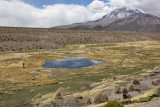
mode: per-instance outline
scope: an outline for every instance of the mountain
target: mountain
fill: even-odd
[[[143,14],[139,16],[132,16],[132,15],[122,19],[116,21],[112,23],[103,29],[106,29],[104,30],[119,31],[126,31],[141,32],[151,32],[160,33],[160,18],[157,17],[149,14]]]
[[[66,29],[84,29],[101,30],[119,31],[124,31],[141,32],[151,32],[160,33],[160,18],[146,13],[140,10],[136,9],[132,9],[125,7],[121,7],[123,8],[118,8],[108,14],[104,16],[100,19],[95,21],[92,21],[84,23],[70,24],[72,25],[59,26],[55,28]]]
[[[118,8],[113,11],[112,11],[108,14],[103,17],[104,18],[99,19],[99,21],[112,20],[116,20],[124,18],[130,16],[130,15],[135,16],[141,16],[139,15],[144,14],[144,12],[137,9],[133,9],[125,7],[121,7],[123,8]]]
[[[104,16],[102,18],[95,21],[91,21],[83,23],[77,23],[69,25],[59,26],[55,28],[68,29],[102,29],[108,25],[115,21],[126,17],[131,15],[138,16],[143,13],[144,12],[142,12],[137,9],[128,9],[127,7],[124,7],[116,9],[115,10]]]

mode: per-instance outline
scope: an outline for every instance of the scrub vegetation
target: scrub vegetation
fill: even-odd
[[[61,30],[50,28],[51,29],[46,29],[26,28],[14,28],[0,27],[0,51],[20,51],[31,50],[46,49],[50,49],[65,48],[66,44],[85,44],[102,43],[106,43],[131,42],[135,41],[154,40],[160,40],[160,34],[156,33],[155,34],[149,33],[141,33],[121,32],[111,32],[107,31],[79,30]]]
[[[159,87],[159,80],[153,80],[159,78],[154,73],[154,68],[160,70],[157,66],[160,66],[160,42],[158,41],[160,38],[159,34],[132,33],[126,32],[117,32],[95,31],[66,30],[40,29],[33,29],[17,28],[1,28],[1,36],[7,36],[1,41],[0,66],[0,106],[4,106],[30,104],[44,104],[48,102],[56,103],[53,96],[57,90],[63,88],[63,97],[64,101],[68,101],[70,98],[75,101],[74,97],[73,97],[75,93],[80,93],[77,95],[82,95],[84,99],[78,99],[78,101],[86,106],[89,104],[92,104],[92,106],[98,102],[103,103],[102,107],[107,101],[118,100],[123,104],[140,103],[154,99],[156,96],[148,94],[142,98],[138,98],[139,93],[144,94],[150,90],[155,89]],[[86,67],[79,69],[46,68],[41,67],[45,61],[57,59],[66,59],[74,56],[81,57],[85,57],[86,59],[95,60],[106,62],[106,64]],[[102,98],[102,101],[96,101],[94,104],[96,94],[102,92],[106,94],[103,95],[107,98]],[[25,44],[25,40],[26,43],[33,42],[35,47],[31,44],[31,48],[26,48],[27,44]],[[46,45],[47,48],[40,47],[36,44],[40,42],[41,45]],[[57,44],[53,46],[61,46],[59,47],[50,47],[49,43]],[[145,90],[144,83],[151,87]],[[115,87],[119,87],[118,93],[114,92]],[[156,78],[149,78],[150,74],[156,76]],[[9,46],[17,47],[15,51]],[[74,102],[75,105],[80,103]],[[4,34],[10,35],[11,36],[2,35]],[[27,42],[26,38],[30,38]],[[24,44],[24,48],[20,43]],[[18,46],[22,46],[20,50]],[[100,93],[98,97],[102,97]],[[31,40],[31,34],[33,38]],[[45,43],[41,43],[42,40]],[[11,44],[15,42],[15,45]],[[23,33],[25,35],[20,35]],[[147,80],[146,82],[143,80]],[[104,91],[107,90],[106,93]],[[126,99],[122,99],[125,97]],[[62,103],[66,104],[65,102]]]

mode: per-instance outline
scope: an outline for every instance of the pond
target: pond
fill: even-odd
[[[70,57],[70,59],[58,59],[54,60],[46,61],[44,65],[42,65],[42,67],[47,68],[56,68],[71,69],[83,69],[81,68],[91,66],[95,65],[99,65],[104,64],[106,63],[104,62],[93,60],[87,60],[86,58],[80,57]]]

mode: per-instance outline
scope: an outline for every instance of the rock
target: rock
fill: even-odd
[[[79,100],[72,97],[69,98],[64,100],[63,104],[60,106],[54,106],[57,107],[83,107],[84,104],[80,101]]]
[[[153,69],[153,70],[157,70],[160,71],[160,66],[158,66]]]
[[[83,99],[84,97],[82,95],[78,94],[74,94],[74,96],[73,97],[78,100],[79,99]]]
[[[60,82],[58,83],[59,85],[64,84],[64,82]]]
[[[33,99],[41,98],[42,97],[41,93],[38,93]]]
[[[138,89],[138,88],[133,91],[136,91],[140,93],[141,91],[141,89]]]
[[[36,90],[31,90],[28,92],[34,92]]]

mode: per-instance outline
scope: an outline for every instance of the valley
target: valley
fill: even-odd
[[[158,0],[151,1],[147,0],[0,0],[0,107],[159,107],[160,105],[160,13],[159,3]]]
[[[111,78],[116,76],[117,78],[121,78],[125,77],[130,78],[138,78],[143,80],[145,75],[149,75],[150,72],[152,72],[152,69],[160,65],[160,41],[140,41],[136,42],[113,43],[107,43],[85,44],[74,44],[66,45],[66,48],[61,49],[53,49],[45,50],[45,49],[29,51],[27,52],[23,51],[19,52],[1,52],[0,59],[1,60],[0,67],[0,76],[1,74],[0,81],[0,105],[6,107],[10,105],[15,106],[26,104],[46,103],[51,100],[53,95],[55,91],[61,87],[65,88],[64,89],[64,96],[71,96],[75,93],[80,93],[85,96],[89,90],[92,97],[98,92],[105,89],[98,86],[99,82],[103,87],[104,83],[100,81],[108,80],[112,82],[116,82],[120,83],[124,81],[123,79],[113,81]],[[73,69],[51,68],[43,68],[42,66],[45,62],[45,61],[57,59],[66,59],[73,56],[76,57],[83,57],[90,60],[95,60],[99,61],[106,62],[106,64],[98,65],[91,66],[80,69]],[[33,99],[39,93],[43,96],[39,99]],[[23,68],[23,63],[25,64]],[[137,73],[139,75],[134,75]],[[115,86],[113,84],[112,88]],[[105,87],[109,88],[110,86]]]

